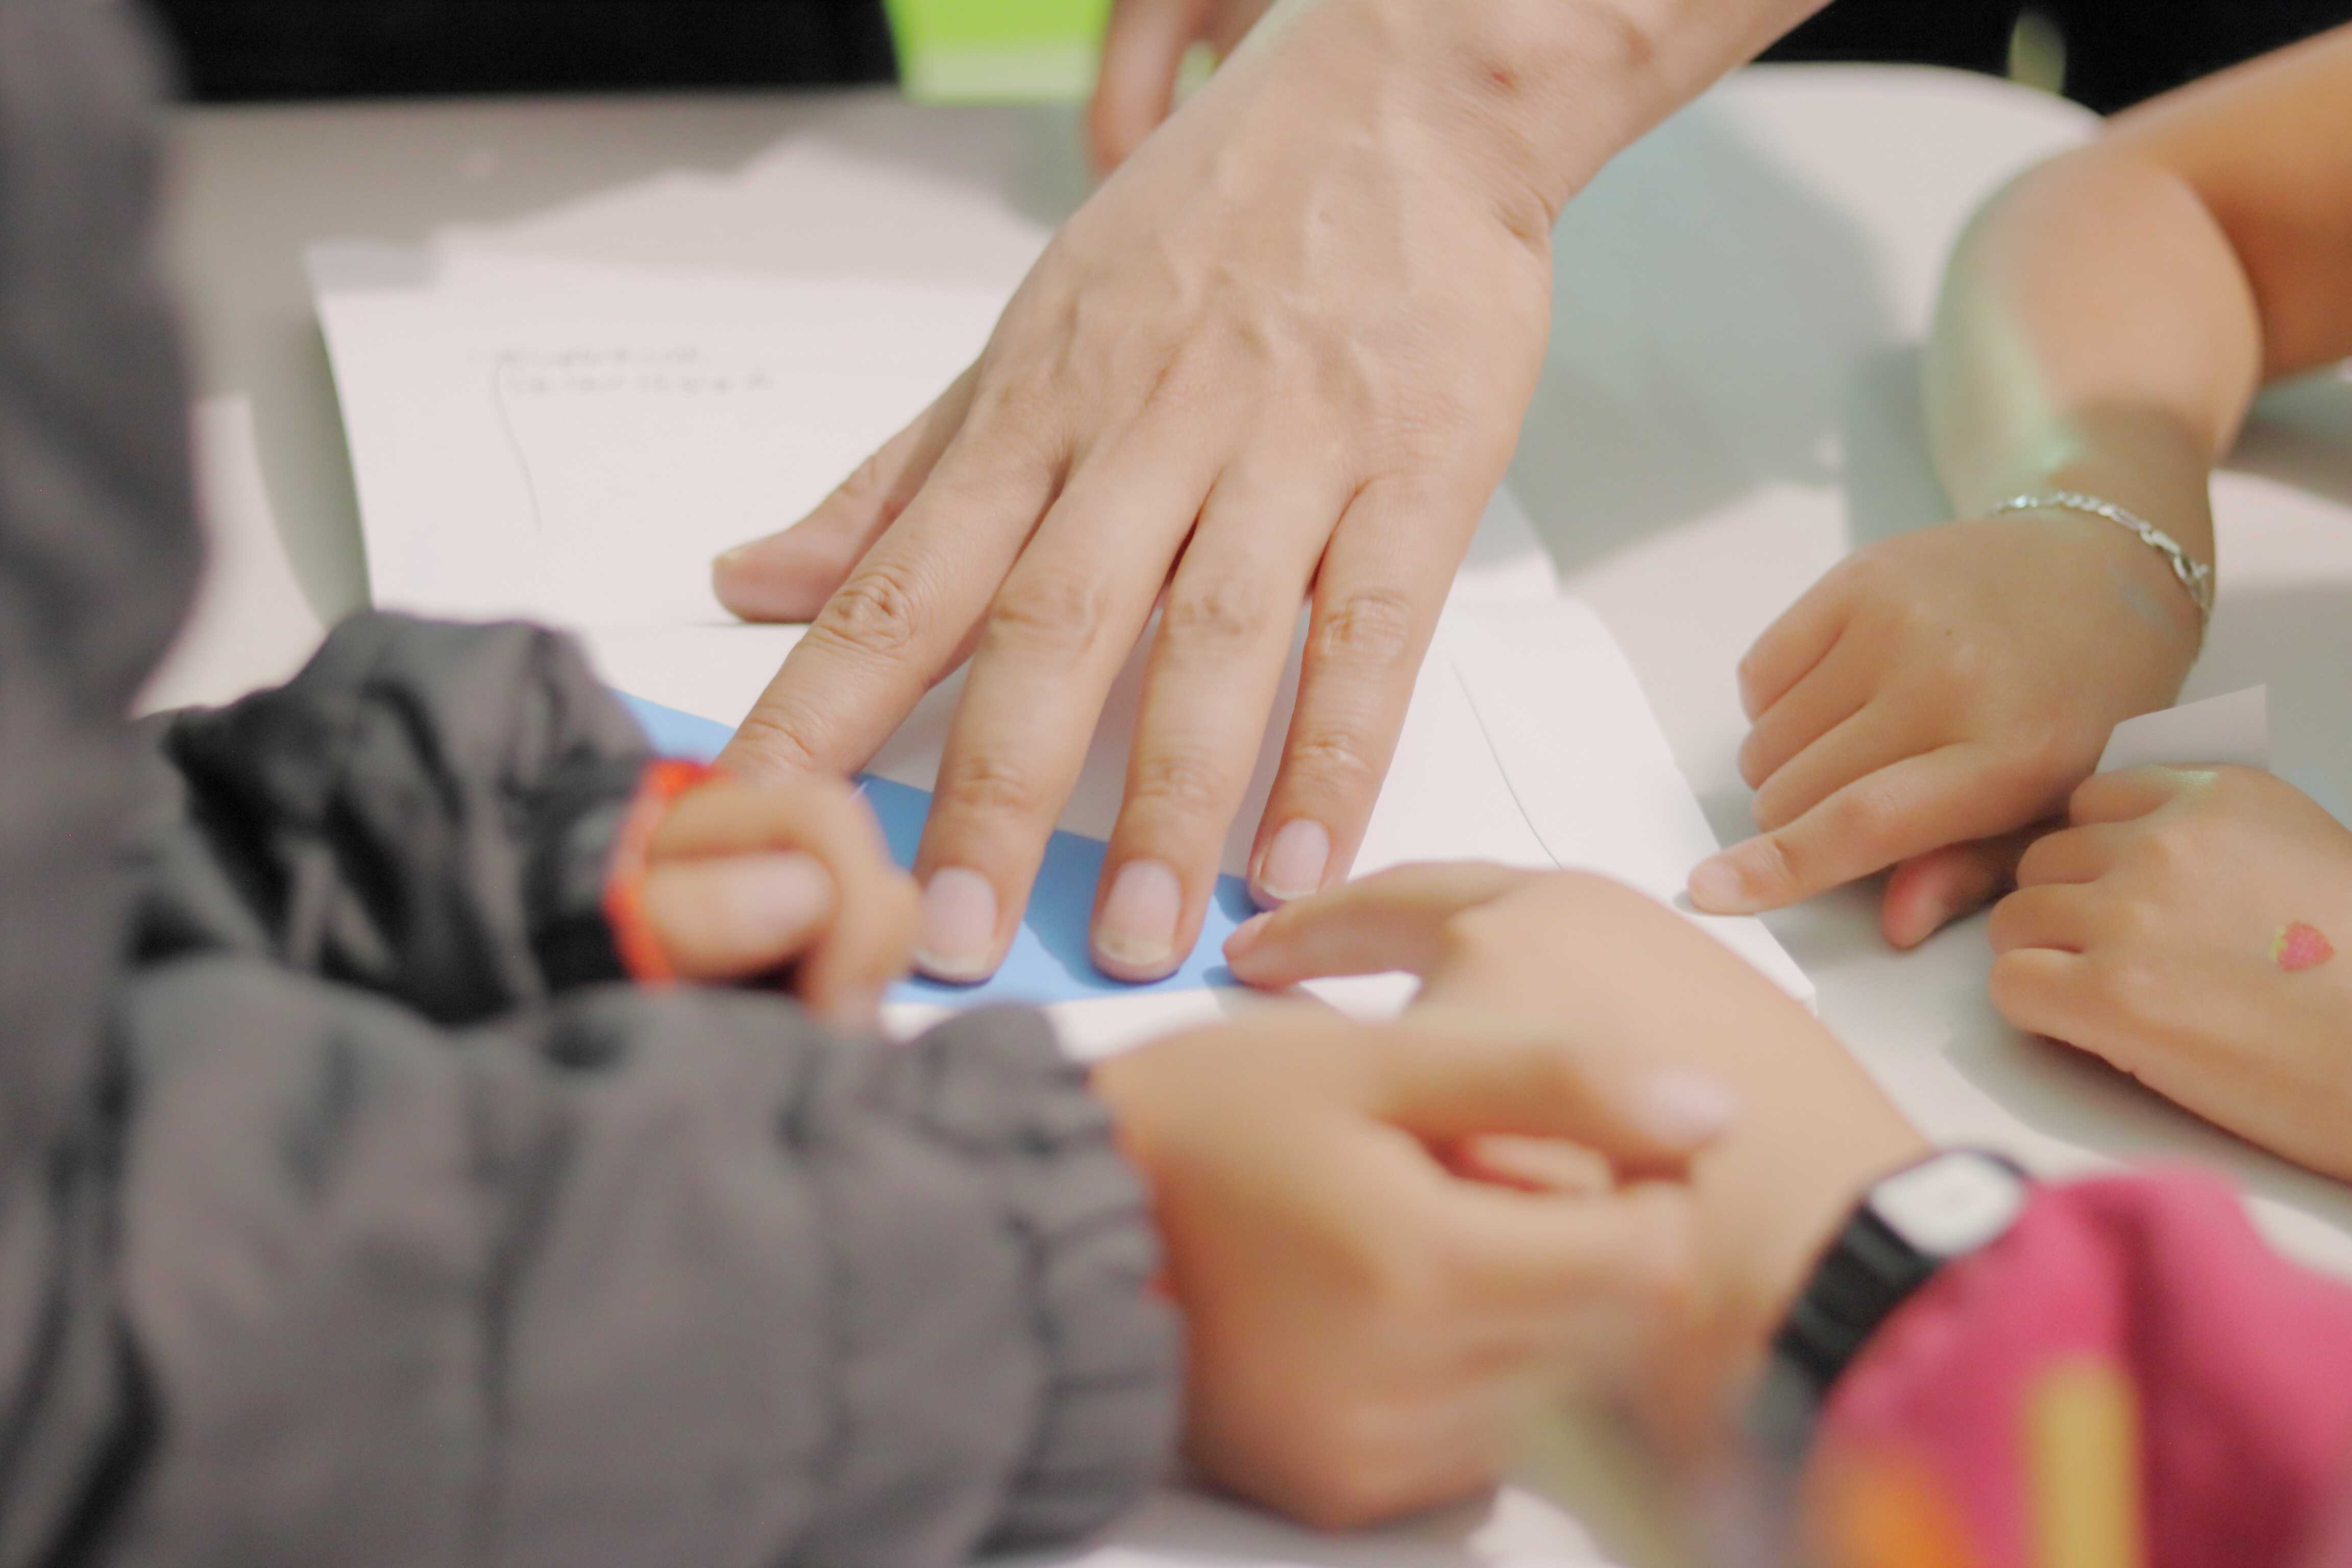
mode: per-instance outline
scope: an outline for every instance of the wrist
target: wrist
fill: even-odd
[[[1507,225],[1526,240],[1546,242],[1563,207],[1606,161],[1682,101],[1666,83],[1660,48],[1684,0],[1487,0],[1472,5],[1420,0],[1279,0],[1250,38],[1252,49],[1285,53],[1289,80],[1329,82],[1342,103],[1397,105],[1449,153],[1454,174],[1487,195]]]

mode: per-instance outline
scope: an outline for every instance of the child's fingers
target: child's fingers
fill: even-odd
[[[796,956],[826,924],[835,905],[834,884],[822,863],[808,854],[787,851],[668,862],[648,870],[643,894],[645,911],[675,970],[684,978],[703,981],[737,981],[772,970]]]
[[[1903,704],[1882,700],[1873,701],[1836,725],[1777,770],[1756,790],[1751,811],[1759,826],[1769,831],[1790,825],[1842,789],[1907,758],[1933,752],[1937,742],[1929,731],[1930,717]]]
[[[2039,834],[2048,832],[2044,824],[2008,835],[1948,846],[1903,861],[1891,874],[1881,903],[1882,930],[1890,945],[1904,951],[1917,945],[1947,923],[1973,912],[2014,883],[2021,858]]]
[[[1842,642],[1757,718],[1738,751],[1738,763],[1742,778],[1752,788],[1758,787],[1815,742],[1861,710],[1884,673],[1869,660],[1851,652],[1852,645]]]
[[[2148,765],[2094,775],[2077,787],[2069,802],[2069,819],[2075,825],[2123,822],[2141,817],[2170,803],[2184,792],[2210,777],[2210,773],[2159,765]]]
[[[2022,947],[1997,956],[1991,968],[1989,993],[1995,1008],[2008,1023],[2027,1033],[2065,1041],[2079,1037],[2086,1012],[2083,975],[2086,961],[2080,954],[2049,948]]]
[[[1849,602],[1842,574],[1833,573],[1816,584],[1759,637],[1737,667],[1742,710],[1752,721],[1768,710],[1806,674],[1830,653],[1846,625]]]
[[[2019,889],[2001,900],[1993,911],[1988,929],[1989,941],[1996,955],[2027,948],[2077,953],[2085,951],[2095,931],[2098,897],[2087,884],[2055,883]]]
[[[1440,1212],[1453,1237],[1453,1251],[1465,1266],[1465,1288],[1483,1316],[1569,1328],[1571,1342],[1558,1349],[1580,1350],[1591,1327],[1560,1322],[1571,1305],[1613,1304],[1661,1329],[1660,1310],[1686,1296],[1691,1265],[1689,1199],[1683,1188],[1643,1182],[1622,1191],[1592,1196],[1532,1194],[1482,1184],[1457,1184],[1444,1195]]]
[[[2017,880],[2021,888],[2056,883],[2086,883],[2096,879],[2112,868],[2121,840],[2133,830],[2126,824],[2099,824],[2046,834],[2032,844],[2018,865]]]
[[[1400,867],[1285,906],[1248,921],[1229,939],[1223,951],[1235,975],[1248,984],[1275,990],[1311,979],[1394,971],[1425,972],[1441,954],[1450,918],[1492,900],[1527,881],[1534,874],[1475,861]]]
[[[1373,1115],[1429,1142],[1443,1143],[1489,1132],[1566,1139],[1605,1155],[1616,1168],[1675,1173],[1731,1123],[1738,1110],[1733,1093],[1714,1078],[1685,1068],[1654,1067],[1635,1057],[1584,1053],[1557,1026],[1532,1026],[1452,1011],[1423,1009],[1360,1040],[1373,1076]]]
[[[835,892],[831,919],[799,956],[795,990],[814,1008],[849,1027],[871,1025],[886,986],[906,972],[919,918],[919,901],[910,880],[890,859],[872,812],[849,786],[838,781],[805,775],[757,785],[723,778],[680,797],[654,836],[649,850],[656,870],[665,863],[788,848],[803,851],[823,863]]]
[[[1793,822],[1733,847],[1701,863],[1691,874],[1688,891],[1697,908],[1711,913],[1748,914],[1793,903],[1944,845],[1992,836],[2014,827],[2019,808],[2004,794],[1985,788],[1986,755],[1981,742],[1960,742],[1896,762],[1837,790]]]
[[[1606,1161],[1591,1151],[1565,1140],[1490,1132],[1458,1141],[1442,1150],[1443,1163],[1455,1177],[1537,1193],[1591,1196],[1607,1193],[1614,1189],[1614,1177]]]

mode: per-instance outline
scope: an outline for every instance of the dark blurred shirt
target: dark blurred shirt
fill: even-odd
[[[896,71],[881,0],[151,0],[178,42],[184,77],[193,96],[209,100],[843,84],[889,80]]]

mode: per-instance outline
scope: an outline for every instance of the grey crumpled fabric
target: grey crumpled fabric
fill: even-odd
[[[976,1015],[902,1048],[832,1037],[772,995],[620,984],[594,910],[614,824],[645,760],[635,733],[567,644],[545,632],[359,616],[294,681],[226,710],[134,727],[121,718],[184,611],[194,567],[181,381],[149,258],[149,64],[131,19],[103,0],[0,0],[0,1568],[32,1563],[923,1564],[1084,1533],[1130,1500],[1168,1462],[1178,1400],[1173,1324],[1148,1288],[1157,1251],[1139,1185],[1112,1148],[1107,1119],[1034,1014]]]

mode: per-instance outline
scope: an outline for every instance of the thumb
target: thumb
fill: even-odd
[[[712,563],[712,586],[724,608],[749,622],[803,622],[814,619],[877,541],[913,500],[961,426],[971,400],[977,368],[967,371],[918,418],[887,441],[797,524],[781,531],[729,550]]]
[[[1108,175],[1128,158],[1171,112],[1185,51],[1204,33],[1208,17],[1208,0],[1118,0],[1108,24],[1096,90],[1088,113],[1089,147],[1097,175]]]

